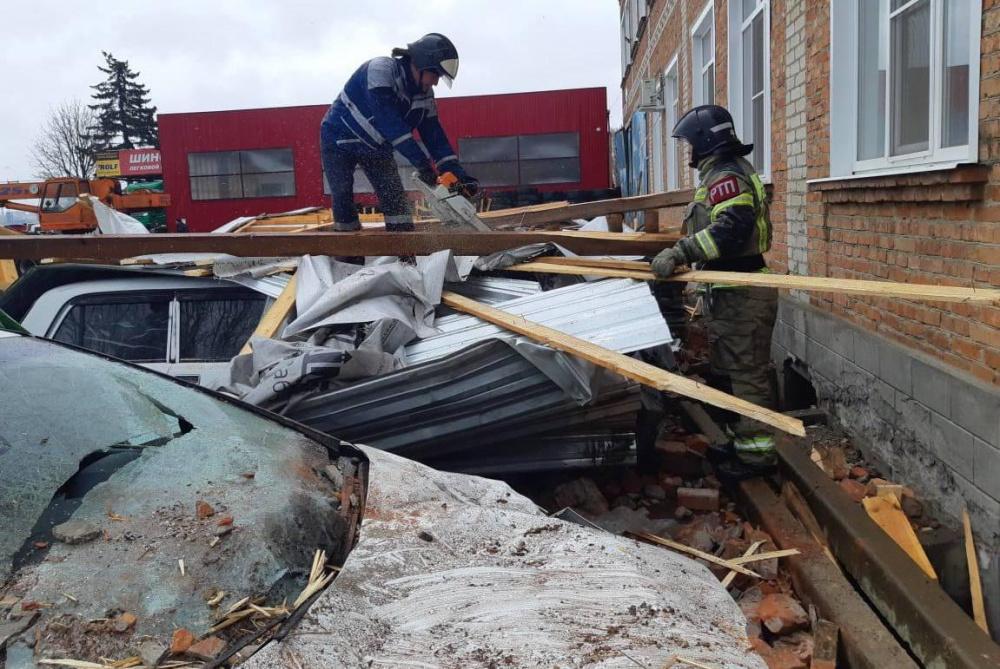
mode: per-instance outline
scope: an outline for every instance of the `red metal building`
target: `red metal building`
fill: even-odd
[[[177,218],[185,218],[191,231],[207,231],[239,216],[284,211],[313,206],[328,206],[319,153],[319,127],[328,105],[158,115],[164,185],[172,199],[168,214],[171,230]],[[610,188],[608,118],[606,91],[603,87],[552,91],[445,98],[437,100],[441,122],[462,160],[488,191],[535,189],[542,192],[600,191]],[[356,173],[357,201],[367,204],[375,202],[366,179]],[[401,164],[400,171],[407,180],[411,167]]]

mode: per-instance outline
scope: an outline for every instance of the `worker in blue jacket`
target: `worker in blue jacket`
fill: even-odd
[[[420,179],[429,185],[436,184],[438,174],[453,173],[465,194],[475,194],[479,183],[463,169],[438,119],[433,88],[442,78],[450,86],[458,71],[459,60],[457,50],[448,38],[438,33],[430,33],[403,48],[394,48],[391,57],[377,57],[364,63],[351,77],[324,117],[321,127],[322,162],[331,191],[333,217],[336,231],[353,231],[361,228],[353,197],[354,169],[359,165],[372,184],[385,220],[386,231],[413,231],[413,219],[394,157],[394,152],[400,153],[415,167]],[[419,133],[420,142],[413,136],[414,129]]]

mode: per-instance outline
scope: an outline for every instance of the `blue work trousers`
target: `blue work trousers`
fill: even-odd
[[[385,219],[386,230],[394,232],[410,231],[414,229],[412,212],[408,202],[392,151],[376,152],[366,148],[355,148],[356,144],[346,146],[323,142],[322,147],[323,168],[329,184],[332,200],[333,218],[336,230],[347,231],[359,230],[361,226],[354,200],[354,170],[359,165],[371,183]]]

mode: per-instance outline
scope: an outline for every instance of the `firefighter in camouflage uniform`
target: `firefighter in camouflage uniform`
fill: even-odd
[[[684,237],[674,246],[658,254],[652,263],[652,270],[659,277],[668,277],[681,265],[697,266],[701,269],[752,273],[768,271],[763,254],[770,249],[772,232],[765,192],[760,177],[745,157],[752,152],[754,146],[742,144],[736,135],[732,118],[727,110],[717,105],[706,105],[692,108],[676,124],[672,136],[689,144],[691,149],[691,166],[699,170],[699,186],[684,220]],[[730,380],[732,393],[740,398],[772,410],[776,403],[770,368],[771,339],[777,312],[777,290],[769,288],[741,287],[715,284],[707,286],[704,301],[710,347],[710,363],[713,374]],[[775,460],[773,435],[765,425],[742,416],[730,429],[736,461],[724,462],[719,467],[737,473],[757,473],[773,467]]]

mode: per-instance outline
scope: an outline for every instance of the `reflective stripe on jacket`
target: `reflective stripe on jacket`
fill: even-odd
[[[438,119],[433,91],[424,93],[411,78],[408,58],[378,57],[364,63],[349,79],[343,90],[327,111],[321,126],[321,138],[324,144],[336,145],[358,151],[386,152],[394,150],[402,155],[418,169],[431,167],[431,159],[437,164],[458,160]],[[413,130],[419,131],[422,144],[413,137]]]
[[[736,258],[763,254],[770,249],[772,233],[765,190],[762,181],[749,162],[739,156],[723,158],[709,158],[700,165],[700,184],[684,222],[684,231],[688,238],[685,244],[685,251],[694,251],[695,259],[702,262],[723,258]]]

